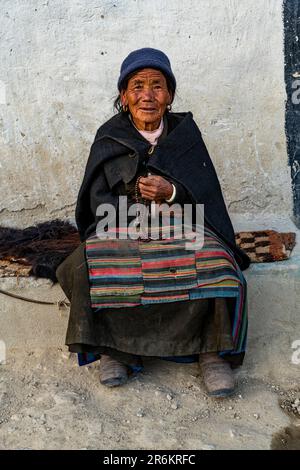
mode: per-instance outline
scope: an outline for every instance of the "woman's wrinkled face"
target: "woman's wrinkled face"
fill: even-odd
[[[127,105],[137,128],[141,130],[154,130],[158,128],[162,117],[165,112],[167,105],[171,103],[172,100],[170,92],[168,90],[166,79],[161,71],[149,68],[145,68],[137,72],[128,82],[127,90],[121,90],[121,101],[123,106]]]

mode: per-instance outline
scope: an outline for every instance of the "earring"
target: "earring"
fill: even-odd
[[[167,108],[170,112],[172,108],[172,104],[168,104],[167,107]]]
[[[127,112],[128,110],[128,106],[127,105],[123,105],[122,108],[124,112]]]

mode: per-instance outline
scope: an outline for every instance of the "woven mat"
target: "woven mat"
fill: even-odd
[[[292,232],[284,233],[272,230],[236,232],[236,242],[247,254],[253,263],[269,262],[285,260],[289,258],[296,243],[296,234]],[[74,250],[76,249],[80,242],[79,237],[77,232],[74,233],[74,227],[70,227],[70,233],[56,238],[52,232],[51,239],[47,239],[46,235],[43,240],[30,241],[30,251],[31,253],[34,246],[34,251],[51,256],[59,251],[58,264]],[[53,279],[54,274],[51,276],[45,275],[41,275],[38,269],[33,270],[33,264],[31,260],[26,257],[26,245],[24,245],[22,255],[18,257],[12,255],[10,247],[10,254],[4,256],[0,254],[0,277],[27,277],[33,275],[37,277],[48,277]],[[55,272],[55,263],[51,270]]]
[[[0,258],[0,277],[26,277],[30,276],[30,272],[32,268],[31,266],[27,266],[14,261],[6,260],[1,260]]]
[[[289,258],[296,243],[296,234],[293,232],[279,232],[272,230],[265,230],[263,231],[239,232],[235,235],[237,245],[245,251],[251,260],[251,262],[269,262],[285,260]]]

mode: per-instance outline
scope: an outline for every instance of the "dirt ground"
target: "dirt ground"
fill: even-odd
[[[193,449],[260,449],[300,447],[300,390],[282,389],[277,385],[248,377],[246,368],[236,370],[237,392],[233,398],[215,400],[206,396],[197,364],[178,364],[156,359],[145,358],[145,370],[121,387],[110,389],[99,384],[99,361],[87,366],[78,367],[77,356],[58,348],[49,350],[11,351],[5,365],[0,365],[0,449]]]

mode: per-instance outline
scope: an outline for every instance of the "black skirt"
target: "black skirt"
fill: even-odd
[[[134,357],[139,356],[161,357],[172,356],[183,356],[209,352],[229,351],[233,349],[231,332],[230,309],[235,309],[235,298],[212,298],[182,301],[174,303],[145,305],[135,307],[113,308],[105,308],[97,311],[90,306],[90,291],[88,271],[85,252],[85,242],[82,242],[79,246],[59,267],[56,273],[61,286],[71,303],[70,313],[66,337],[66,344],[71,352],[80,353],[109,354],[113,357],[129,365],[135,362]],[[235,365],[240,365],[243,361],[244,353],[227,357]]]

